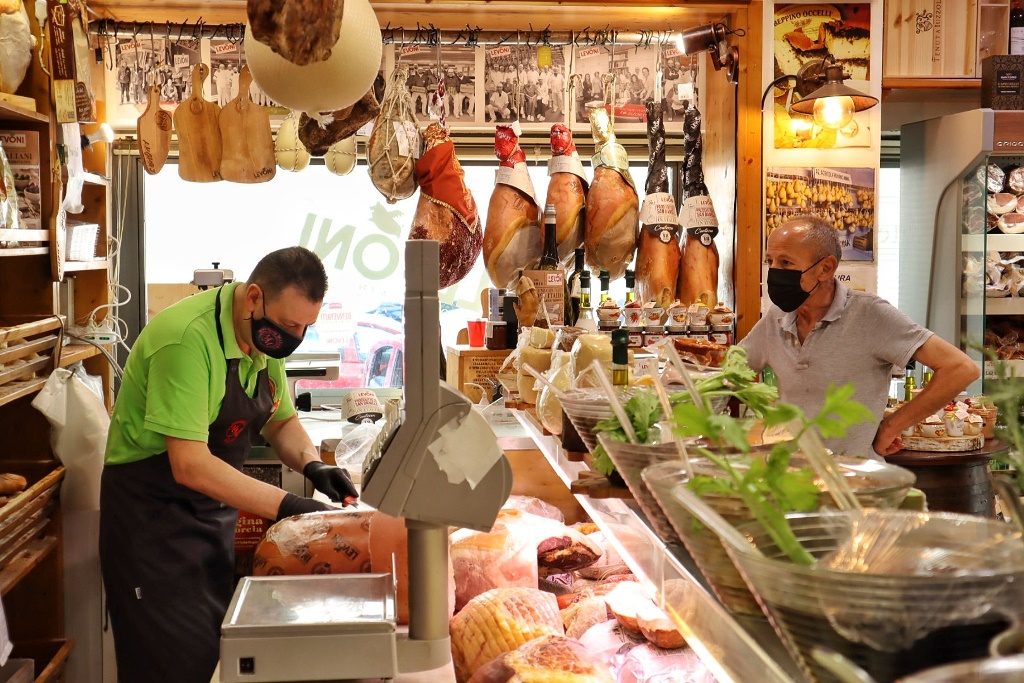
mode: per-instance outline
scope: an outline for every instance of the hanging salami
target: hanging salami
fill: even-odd
[[[681,211],[681,224],[686,230],[686,235],[677,289],[678,298],[683,304],[701,303],[713,309],[717,304],[719,256],[714,240],[718,232],[717,218],[705,184],[702,164],[701,114],[695,107],[689,107],[684,115],[683,131],[684,145],[684,199]]]
[[[681,258],[678,217],[673,197],[669,192],[668,170],[666,162],[662,104],[649,101],[647,105],[647,129],[649,148],[649,164],[646,185],[646,195],[640,215],[642,226],[639,237],[636,266],[636,282],[640,299],[644,302],[654,300],[657,306],[668,309],[676,299],[676,290]]]
[[[408,72],[407,66],[400,64],[395,69],[385,92],[367,147],[367,160],[371,181],[390,204],[412,196],[417,186],[415,175],[416,160],[420,139],[413,113],[410,106],[410,98],[406,83]]]
[[[440,287],[444,288],[459,282],[469,273],[480,254],[483,239],[475,202],[465,182],[463,170],[455,154],[454,144],[445,129],[439,123],[430,123],[424,134],[426,150],[415,166],[421,191],[409,239],[434,240],[440,242]]]

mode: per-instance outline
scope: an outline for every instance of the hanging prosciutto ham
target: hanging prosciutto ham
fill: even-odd
[[[628,158],[624,149],[616,140],[607,109],[602,105],[588,109],[596,151],[593,161],[594,178],[587,195],[585,239],[586,262],[594,270],[608,271],[613,280],[623,276],[628,265],[632,261],[637,240],[639,201],[628,168]]]
[[[641,302],[655,301],[657,306],[668,309],[675,300],[677,282],[682,254],[679,241],[679,223],[674,200],[669,191],[668,172],[665,155],[665,135],[661,103],[650,101],[647,105],[647,131],[650,154],[645,198],[641,214],[642,227],[639,237],[636,266],[636,280],[638,292]]]
[[[440,287],[444,288],[459,282],[469,273],[480,254],[483,239],[475,202],[464,180],[464,173],[455,153],[454,145],[445,129],[437,123],[431,123],[423,134],[426,150],[416,164],[416,175],[420,188],[420,195],[409,239],[437,240],[440,244]]]
[[[713,238],[718,234],[718,225],[714,210],[704,179],[702,162],[701,115],[695,107],[689,107],[684,115],[684,200],[681,212],[683,226],[687,232],[678,282],[677,297],[683,304],[702,303],[712,309],[717,305],[719,254]]]
[[[587,185],[582,165],[569,128],[563,124],[556,124],[551,127],[550,138],[551,157],[548,163],[549,180],[545,204],[555,205],[556,227],[556,240],[559,258],[564,266],[568,266],[574,255],[574,251],[582,245],[584,240],[585,212]]]
[[[517,131],[511,126],[498,125],[495,134],[495,153],[499,161],[495,187],[489,202],[483,246],[485,265],[493,284],[500,288],[507,288],[519,269],[533,269],[539,263],[543,246],[539,208],[525,162],[526,156],[519,144]]]

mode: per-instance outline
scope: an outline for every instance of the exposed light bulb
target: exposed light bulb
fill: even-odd
[[[854,102],[850,96],[834,96],[832,97],[819,98],[814,101],[813,114],[815,123],[825,128],[840,129],[851,122],[855,109]]]
[[[839,133],[845,137],[850,138],[855,138],[859,133],[859,126],[856,119],[851,119],[851,121],[845,126],[840,129]]]

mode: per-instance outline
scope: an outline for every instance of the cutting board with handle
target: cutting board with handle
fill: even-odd
[[[219,125],[222,142],[221,175],[224,180],[241,183],[258,183],[268,181],[275,176],[276,166],[274,142],[267,108],[252,102],[249,93],[251,76],[248,66],[243,66],[239,76],[239,94],[219,112]]]
[[[220,170],[222,143],[218,120],[219,108],[217,104],[205,100],[202,93],[203,83],[209,74],[209,67],[204,64],[197,64],[192,71],[192,95],[179,105],[174,114],[174,127],[177,132],[179,143],[179,176],[184,180],[192,182],[211,182],[221,179]]]
[[[172,117],[170,113],[160,107],[159,88],[154,84],[149,88],[147,107],[137,120],[137,130],[140,148],[140,156],[144,170],[151,175],[158,173],[163,167],[168,156],[170,145],[172,126]]]

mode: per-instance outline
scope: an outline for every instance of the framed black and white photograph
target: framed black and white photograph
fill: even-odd
[[[444,102],[446,121],[450,124],[474,124],[477,120],[476,82],[477,78],[476,48],[464,46],[395,46],[395,64],[401,63],[408,66],[409,72],[407,83],[410,92],[413,111],[422,122],[431,118],[430,105],[432,94],[436,92],[440,73],[445,85],[445,98]]]
[[[631,45],[600,45],[584,47],[577,46],[571,68],[581,77],[573,92],[573,100],[576,124],[588,124],[588,105],[604,101],[614,107],[616,130],[643,130],[646,120],[646,102],[654,98],[658,65],[658,45],[639,47]],[[674,69],[671,75],[674,81],[683,77]],[[613,75],[615,80],[608,80],[607,75]],[[663,62],[663,72],[668,65]]]
[[[532,124],[548,125],[566,120],[566,93],[567,78],[563,47],[557,46],[532,46],[500,45],[487,48],[484,52],[484,82],[483,95],[485,123],[498,123],[519,120],[522,127],[528,127]]]

